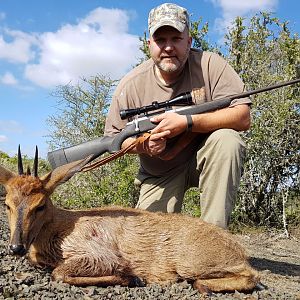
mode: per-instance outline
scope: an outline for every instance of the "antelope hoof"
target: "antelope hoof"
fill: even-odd
[[[145,287],[145,283],[138,277],[132,277],[128,285],[130,287]]]
[[[257,282],[255,289],[259,291],[265,290],[269,288],[268,287],[260,282],[258,284]]]
[[[202,294],[210,296],[212,293],[212,292],[207,286],[200,283],[196,281],[195,281],[193,285],[194,288],[196,289]]]

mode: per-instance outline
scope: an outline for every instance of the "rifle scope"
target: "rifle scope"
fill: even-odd
[[[181,94],[178,96],[169,100],[161,102],[155,101],[152,102],[152,104],[136,108],[120,110],[120,116],[122,120],[132,117],[136,115],[145,114],[146,116],[149,112],[157,110],[163,108],[170,108],[173,106],[182,106],[189,105],[193,104],[192,98],[192,94],[190,92],[186,92],[186,93]]]

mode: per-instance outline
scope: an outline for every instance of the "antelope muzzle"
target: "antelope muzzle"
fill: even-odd
[[[25,255],[27,251],[26,251],[25,247],[21,244],[10,244],[9,246],[10,254],[14,255],[23,256]]]

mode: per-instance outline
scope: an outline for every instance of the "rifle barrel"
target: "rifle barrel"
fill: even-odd
[[[287,81],[272,85],[254,90],[245,92],[235,95],[228,97],[233,100],[235,99],[242,98],[250,97],[249,96],[263,92],[271,90],[285,86],[294,84],[300,82],[300,78],[295,79],[290,81]]]

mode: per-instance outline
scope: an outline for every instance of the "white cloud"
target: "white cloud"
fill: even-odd
[[[8,140],[7,136],[3,135],[0,135],[0,144],[2,142],[6,142]]]
[[[19,31],[7,29],[3,29],[0,38],[0,58],[8,61],[12,63],[27,63],[34,58],[34,53],[32,48],[35,43],[36,45],[36,39],[35,35],[26,33]]]
[[[120,77],[132,67],[137,62],[137,58],[141,55],[139,49],[139,40],[137,36],[128,34],[128,25],[129,17],[126,12],[118,9],[110,9],[98,8],[90,12],[84,19],[78,21],[77,25],[65,25],[55,32],[51,32],[43,33],[39,38],[39,58],[37,62],[27,64],[25,71],[25,77],[40,86],[49,87],[62,84],[66,84],[70,82],[76,83],[80,77],[88,77],[92,75],[101,74],[108,75],[115,79]]]
[[[2,84],[9,85],[17,85],[18,81],[17,80],[12,73],[8,72],[7,72],[2,76],[0,77],[0,81]]]
[[[216,20],[216,26],[218,31],[222,33],[230,26],[235,17],[240,16],[245,16],[251,13],[254,13],[262,11],[274,11],[278,4],[278,0],[250,0],[252,1],[247,0],[243,1],[244,0],[209,0],[217,7],[221,7],[222,17]]]

